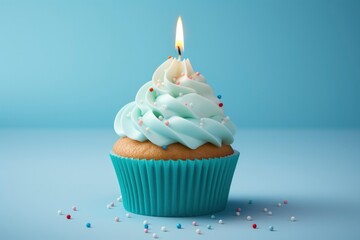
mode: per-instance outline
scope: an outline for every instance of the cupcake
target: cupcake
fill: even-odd
[[[215,96],[211,88],[199,72],[194,72],[188,59],[182,60],[170,58],[155,70],[152,80],[143,85],[138,92],[134,101],[124,106],[118,113],[115,119],[114,126],[116,133],[121,137],[114,145],[110,155],[120,187],[124,207],[127,211],[143,215],[176,217],[206,215],[221,211],[226,207],[231,183],[239,155],[240,154],[229,145],[233,143],[235,127],[231,120],[225,115],[220,98]]]

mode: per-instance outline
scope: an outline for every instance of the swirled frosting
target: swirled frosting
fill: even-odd
[[[231,120],[224,114],[223,105],[215,95],[203,76],[198,72],[195,73],[188,59],[180,61],[174,58],[170,58],[157,68],[153,75],[152,80],[143,85],[138,92],[134,101],[127,104],[118,112],[114,122],[114,127],[117,134],[121,137],[125,136],[142,142],[148,140],[159,146],[166,146],[170,144],[178,142],[194,150],[205,143],[211,143],[219,147],[223,144],[227,145],[233,143],[233,135],[235,132],[235,127]]]

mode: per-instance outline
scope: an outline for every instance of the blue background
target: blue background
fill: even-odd
[[[360,128],[360,1],[293,1],[289,0],[267,1],[137,1],[19,1],[0,1],[0,127],[111,127],[116,113],[124,104],[133,100],[140,86],[151,79],[154,70],[170,55],[175,55],[174,45],[175,25],[178,14],[183,17],[185,33],[185,57],[189,57],[195,69],[203,73],[216,93],[222,94],[226,113],[234,120],[238,127],[271,128],[307,128]]]

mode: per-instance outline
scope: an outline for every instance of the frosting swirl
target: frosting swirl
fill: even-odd
[[[153,75],[152,80],[143,85],[138,92],[134,101],[127,104],[118,112],[114,122],[114,127],[117,134],[122,137],[126,136],[132,139],[137,140],[142,142],[148,140],[159,146],[163,146],[178,142],[192,149],[195,149],[208,142],[220,147],[223,144],[227,145],[233,143],[233,135],[235,132],[235,126],[229,118],[224,115],[222,104],[217,97],[215,97],[211,88],[206,82],[204,77],[198,72],[195,73],[188,59],[181,61],[174,58],[170,58],[157,68]]]

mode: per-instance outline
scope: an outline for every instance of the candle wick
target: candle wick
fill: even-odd
[[[179,46],[177,47],[178,51],[178,58],[181,59],[181,51]]]

